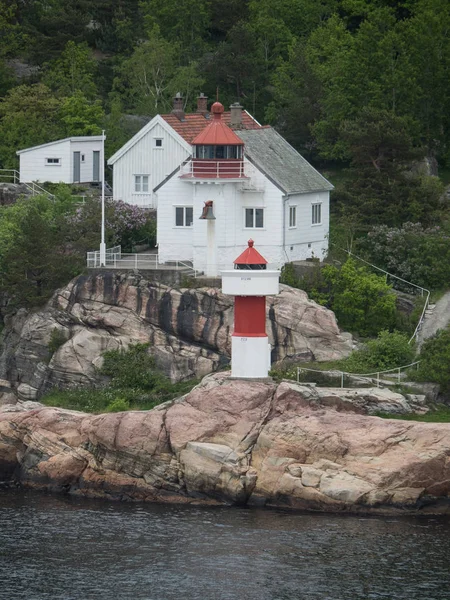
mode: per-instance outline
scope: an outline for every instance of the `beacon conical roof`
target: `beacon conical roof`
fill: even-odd
[[[236,145],[243,146],[244,144],[242,140],[228,127],[222,119],[222,113],[225,111],[223,106],[220,102],[216,102],[211,106],[211,111],[213,115],[213,120],[196,136],[192,142],[193,145]]]

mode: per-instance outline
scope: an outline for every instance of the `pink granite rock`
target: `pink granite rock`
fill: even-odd
[[[13,407],[0,407],[0,478],[16,480],[26,486],[44,489],[58,489],[80,495],[158,501],[256,504],[331,511],[375,512],[415,511],[428,512],[450,512],[450,425],[383,419],[363,414],[362,400],[344,392],[343,407],[336,400],[330,405],[328,392],[288,382],[281,383],[234,380],[226,373],[209,376],[187,396],[147,411],[93,415],[53,408],[19,403]],[[371,407],[376,400],[376,391],[371,391],[366,404]],[[381,393],[379,402],[386,402],[386,396]]]

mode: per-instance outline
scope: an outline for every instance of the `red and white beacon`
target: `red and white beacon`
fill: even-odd
[[[231,362],[231,377],[248,378],[266,378],[271,367],[270,346],[266,332],[266,295],[279,294],[279,284],[280,270],[267,270],[267,260],[253,247],[254,243],[250,238],[248,242],[248,247],[234,262],[235,270],[222,271],[222,293],[235,296],[234,313],[234,331],[232,335]]]

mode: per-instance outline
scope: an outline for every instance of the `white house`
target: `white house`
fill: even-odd
[[[77,183],[100,182],[100,164],[102,152],[102,136],[80,136],[68,138],[17,151],[20,158],[20,180],[26,183],[30,182]]]
[[[178,93],[174,100],[174,107],[171,113],[156,116],[150,121],[133,137],[108,160],[107,164],[113,167],[113,194],[115,199],[143,207],[157,208],[154,189],[175,169],[191,156],[193,139],[199,134],[210,121],[210,114],[207,108],[207,98],[202,94],[197,98],[197,113],[183,113],[183,99]],[[259,128],[259,123],[245,111],[233,106],[230,112],[223,113],[225,123],[231,123],[237,112],[241,113],[241,126],[246,129]]]
[[[221,270],[229,269],[237,255],[245,249],[249,238],[253,238],[271,268],[279,268],[286,262],[314,257],[323,258],[328,248],[329,214],[329,193],[333,186],[322,176],[281,136],[272,127],[243,128],[238,119],[233,119],[232,129],[223,118],[224,107],[217,101],[211,108],[213,118],[204,123],[203,129],[193,140],[188,159],[176,165],[173,171],[152,190],[157,196],[157,239],[160,262],[191,260],[194,268],[212,276],[218,275]]]

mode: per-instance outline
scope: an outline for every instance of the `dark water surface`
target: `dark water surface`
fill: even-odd
[[[234,508],[202,508],[164,505],[120,504],[0,490],[0,600],[7,600],[278,600],[367,600],[371,599],[408,600],[450,600],[450,519],[446,517],[400,517],[370,518]]]

